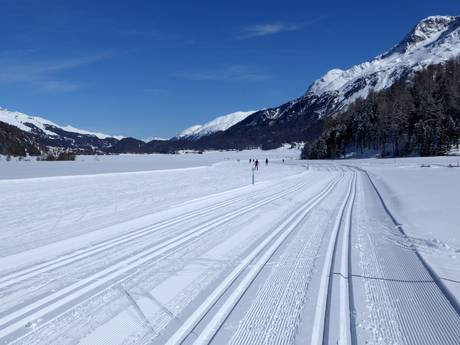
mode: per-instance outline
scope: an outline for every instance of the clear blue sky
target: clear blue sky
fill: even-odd
[[[346,68],[371,58],[394,45],[421,19],[430,15],[458,15],[460,6],[456,1],[292,1],[159,1],[7,0],[0,0],[1,19],[0,24],[0,106],[34,115],[41,115],[60,124],[70,124],[81,128],[138,137],[170,136],[190,125],[207,121],[216,116],[239,110],[249,110],[275,106],[303,94],[311,82],[332,68]]]

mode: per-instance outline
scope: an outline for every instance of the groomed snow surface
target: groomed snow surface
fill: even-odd
[[[273,151],[213,152],[202,154],[97,157],[80,157],[74,162],[0,162],[1,227],[0,240],[0,344],[302,344],[460,344],[460,237],[456,223],[458,210],[457,195],[460,190],[460,168],[455,168],[456,157],[382,160],[375,159],[310,162],[295,160],[298,151],[285,148]],[[261,163],[252,186],[250,158],[258,158]]]

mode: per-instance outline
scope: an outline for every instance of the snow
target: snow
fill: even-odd
[[[169,140],[169,138],[155,137],[151,137],[147,138],[141,139],[143,141],[146,143],[147,143],[153,140],[161,141],[165,141]]]
[[[202,154],[194,153],[186,153],[170,155],[164,154],[151,154],[139,155],[133,154],[111,155],[87,156],[77,156],[76,161],[64,161],[58,162],[38,161],[32,160],[33,156],[30,161],[24,161],[13,160],[8,162],[5,157],[0,157],[0,179],[15,179],[32,178],[56,176],[67,176],[101,174],[122,173],[127,173],[143,171],[153,171],[208,166],[223,161],[235,160],[240,159],[247,162],[251,158],[262,160],[266,158],[279,160],[284,158],[290,160],[299,158],[300,153],[300,149],[291,149],[285,146],[275,150],[264,151],[260,150],[228,151],[221,152],[217,151],[206,151]]]
[[[31,116],[23,113],[12,111],[2,108],[0,108],[0,122],[4,122],[8,124],[12,125],[22,130],[30,133],[33,129],[25,124],[31,124],[38,128],[42,131],[47,135],[52,136],[58,136],[58,134],[53,132],[51,128],[46,129],[46,126],[52,126],[70,132],[86,135],[92,135],[98,137],[99,139],[114,138],[119,140],[125,138],[122,136],[113,136],[101,133],[87,131],[85,130],[79,129],[69,125],[65,126],[61,126],[53,122],[38,116]]]
[[[53,126],[59,127],[66,131],[85,135],[92,135],[97,137],[100,139],[114,138],[120,140],[126,137],[122,136],[114,136],[96,132],[93,132],[85,130],[79,129],[69,125],[63,126],[58,126],[54,124]]]
[[[211,121],[206,123],[202,125],[195,125],[188,128],[183,131],[176,136],[179,138],[190,137],[197,138],[214,133],[214,132],[223,131],[240,122],[257,111],[238,111],[226,115],[220,116]]]
[[[371,164],[363,166],[371,173],[389,205],[391,210],[402,225],[414,244],[419,248],[421,253],[432,266],[438,274],[444,278],[458,281],[460,277],[460,235],[458,227],[458,203],[460,188],[460,167],[448,168],[449,165],[457,166],[457,157],[436,157],[434,158],[417,158],[396,160],[394,164],[390,159],[389,164]],[[458,283],[453,283],[446,280],[446,283],[453,291],[460,300],[460,287]],[[422,164],[431,166],[422,169]]]

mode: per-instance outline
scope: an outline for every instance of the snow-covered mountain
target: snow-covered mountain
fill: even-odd
[[[360,98],[365,98],[371,90],[379,91],[393,85],[395,81],[408,77],[414,72],[422,69],[430,65],[442,63],[460,54],[460,16],[431,16],[419,22],[403,40],[387,52],[378,56],[370,61],[354,66],[347,70],[333,69],[312,84],[301,101],[306,98],[314,100],[318,98],[330,97],[334,100],[329,103],[329,107],[323,107],[317,110],[318,115],[327,115],[328,108],[341,108]]]
[[[14,126],[26,132],[32,133],[34,132],[41,131],[42,133],[52,137],[56,137],[61,135],[61,131],[83,135],[94,136],[100,139],[114,138],[119,140],[125,137],[121,136],[115,136],[79,129],[69,125],[65,126],[61,126],[53,122],[38,116],[31,116],[20,112],[12,111],[2,108],[0,108],[0,121]]]
[[[195,139],[217,132],[226,130],[232,126],[240,122],[256,111],[240,111],[217,117],[213,120],[202,125],[195,125],[188,128],[183,131],[177,135],[177,138],[182,138]]]
[[[110,152],[108,151],[125,138],[121,136],[115,136],[79,129],[69,125],[62,126],[39,116],[30,116],[23,113],[0,108],[0,139],[3,151],[8,152],[5,147],[9,145],[15,148],[14,154],[23,154],[27,152],[36,154],[52,148],[70,149],[76,152],[89,154]],[[14,134],[11,134],[11,128],[14,128]]]
[[[419,22],[406,36],[402,41],[388,51],[371,60],[352,67],[346,70],[332,69],[322,77],[311,84],[305,95],[280,107],[266,110],[265,117],[272,119],[276,119],[288,114],[293,110],[320,116],[328,115],[342,109],[360,97],[365,98],[371,90],[378,91],[390,87],[395,81],[406,78],[415,72],[434,64],[438,64],[460,55],[460,16],[430,16]]]
[[[431,16],[421,21],[404,37],[402,41],[386,52],[369,61],[354,66],[346,70],[332,69],[321,78],[313,82],[303,96],[274,108],[270,108],[256,112],[221,134],[219,138],[213,138],[212,146],[223,145],[227,147],[243,141],[245,146],[259,146],[268,142],[272,145],[279,145],[287,141],[303,141],[317,138],[321,132],[320,119],[337,114],[358,98],[365,98],[371,90],[379,91],[389,87],[397,81],[407,79],[416,72],[430,65],[443,63],[455,57],[460,56],[460,16]]]

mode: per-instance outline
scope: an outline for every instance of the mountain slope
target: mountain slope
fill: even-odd
[[[424,69],[428,66],[444,62],[460,54],[460,17],[448,16],[433,16],[425,19],[415,26],[407,36],[397,45],[384,54],[378,56],[372,60],[355,66],[345,71],[338,69],[333,69],[320,79],[316,81],[311,85],[303,99],[310,99],[326,97],[331,97],[335,100],[331,103],[332,109],[336,108],[340,109],[359,98],[366,98],[371,90],[379,91],[389,87],[397,81],[405,78],[417,71]],[[318,115],[328,115],[329,108],[318,109]]]
[[[240,122],[256,111],[240,111],[217,117],[213,120],[202,125],[195,125],[188,128],[183,131],[177,135],[177,138],[186,139],[195,139],[221,131],[225,131],[232,126]]]
[[[27,132],[40,131],[49,136],[58,136],[61,131],[78,134],[95,136],[99,139],[115,138],[118,139],[124,138],[121,136],[113,136],[101,133],[92,132],[76,128],[69,125],[65,126],[61,126],[53,122],[38,116],[30,116],[26,114],[8,110],[0,107],[0,122],[7,123]]]
[[[4,122],[0,122],[0,155],[26,156],[28,154],[33,155],[39,155],[42,148],[35,140],[34,136],[14,126]]]
[[[376,92],[372,91],[366,99],[360,99],[351,104],[346,111],[337,116],[330,118],[325,123],[321,137],[317,140],[305,145],[302,155],[306,158],[340,158],[346,156],[376,156],[385,157],[408,156],[437,156],[449,153],[453,147],[458,147],[460,136],[460,56],[442,64],[432,65],[410,77],[409,82],[405,80],[398,81],[390,87]]]
[[[76,152],[89,154],[105,152],[124,137],[111,136],[106,134],[87,131],[70,126],[61,126],[53,122],[38,116],[31,116],[19,112],[15,112],[0,108],[0,122],[5,129],[7,125],[18,129],[13,131],[16,135],[12,136],[12,130],[8,130],[10,141],[14,142],[17,138],[21,143],[27,137],[28,148],[27,152],[31,154],[38,154],[42,151],[48,148],[55,148],[70,149]],[[9,149],[5,138],[5,142],[2,146],[2,151],[12,154],[17,154],[17,149],[13,152]],[[19,152],[25,153],[24,148]],[[33,151],[30,145],[34,146]],[[15,148],[18,145],[14,144]]]

